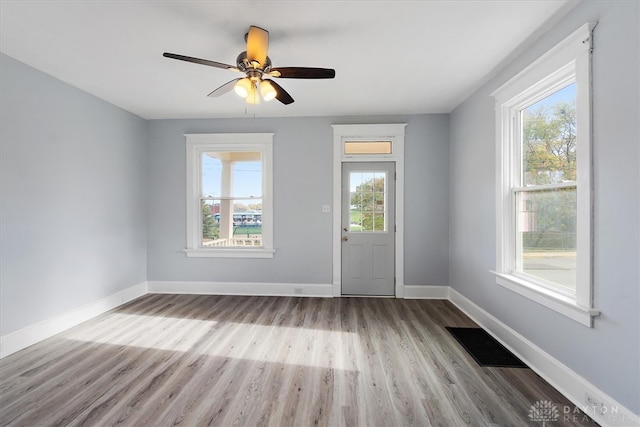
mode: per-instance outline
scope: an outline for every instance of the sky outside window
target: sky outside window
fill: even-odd
[[[233,164],[233,191],[231,195],[245,197],[254,196],[258,197],[262,196],[262,166],[260,161],[240,161]],[[203,188],[203,195],[206,197],[220,197],[221,193],[222,161],[204,154],[202,158]]]

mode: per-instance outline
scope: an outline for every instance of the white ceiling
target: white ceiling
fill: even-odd
[[[500,63],[532,33],[555,14],[564,13],[576,3],[572,0],[363,1],[113,1],[78,0],[14,1],[0,0],[0,51],[31,66],[146,119],[263,116],[322,116],[432,113],[449,112],[475,90]],[[244,35],[250,25],[257,25],[270,31],[269,55],[274,66],[311,66],[337,69],[334,80],[277,79],[297,102],[287,106],[275,101],[249,107],[233,91],[218,98],[207,98],[207,93],[240,74],[229,71],[165,58],[161,54],[166,51],[235,65],[235,57],[245,49]]]

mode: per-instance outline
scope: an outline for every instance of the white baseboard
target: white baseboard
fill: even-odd
[[[425,285],[426,286],[410,285],[405,285],[404,288],[403,299],[449,299],[449,286]]]
[[[256,283],[234,282],[204,282],[182,281],[150,281],[148,284],[148,293],[190,294],[211,295],[241,295],[264,296],[290,296],[313,297],[333,297],[333,289],[332,284],[305,284],[283,283]]]
[[[66,330],[123,304],[146,294],[147,292],[147,283],[143,282],[83,306],[70,312],[66,313],[47,319],[0,337],[0,359],[36,343]]]
[[[468,316],[522,360],[533,370],[566,397],[577,407],[581,409],[602,426],[623,426],[627,427],[640,426],[640,417],[622,405],[565,365],[545,352],[530,341],[452,288],[449,288],[449,300]],[[603,403],[599,408],[589,405],[586,401],[586,395],[594,397],[598,401]],[[558,408],[562,415],[564,409]]]

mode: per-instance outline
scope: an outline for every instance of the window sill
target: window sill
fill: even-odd
[[[274,258],[275,249],[257,248],[248,249],[244,248],[216,248],[214,249],[185,249],[184,251],[187,257],[193,257],[200,258],[204,257],[221,258]]]
[[[594,309],[578,305],[572,298],[556,293],[552,291],[540,288],[521,278],[508,274],[491,271],[496,277],[496,283],[516,293],[540,304],[554,311],[578,322],[588,327],[592,327],[592,319],[600,314],[599,310]]]

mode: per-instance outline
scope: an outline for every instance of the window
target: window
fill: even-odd
[[[264,258],[273,256],[272,233],[272,134],[190,134],[186,136],[187,154],[187,257],[249,257]]]
[[[369,155],[392,154],[392,141],[344,141],[344,155]]]
[[[496,271],[497,283],[588,326],[598,312],[592,308],[591,233],[591,156],[590,63],[592,26],[586,24],[495,92],[497,123],[497,194],[496,219],[497,241]]]
[[[512,167],[514,171],[512,187],[516,213],[514,273],[546,285],[558,292],[574,295],[576,290],[576,230],[577,224],[576,139],[576,83],[572,82],[566,86],[544,98],[522,109],[516,109],[517,137],[514,141],[517,149],[513,150]]]

